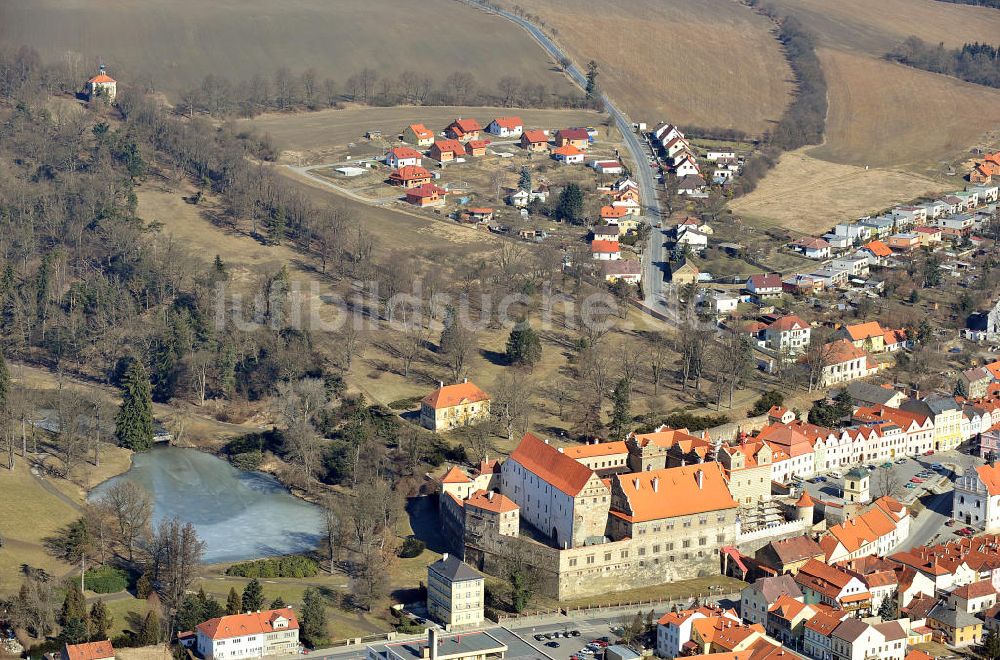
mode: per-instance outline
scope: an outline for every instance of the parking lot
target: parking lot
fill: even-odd
[[[592,616],[577,616],[572,619],[563,617],[558,621],[535,625],[520,625],[511,627],[510,631],[527,645],[535,648],[536,654],[528,657],[545,659],[567,660],[575,656],[582,660],[599,659],[603,657],[601,649],[592,654],[580,653],[590,642],[604,638],[604,643],[616,643],[619,639],[614,630],[620,629],[623,617],[632,618],[635,612],[616,614],[604,614],[596,613]],[[535,635],[553,635],[552,639],[535,640]],[[654,612],[657,618],[667,610]],[[563,636],[567,633],[571,633],[570,637]],[[579,635],[571,636],[577,631]],[[561,637],[553,637],[557,633]],[[509,652],[508,657],[513,657]]]

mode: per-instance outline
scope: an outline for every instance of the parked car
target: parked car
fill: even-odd
[[[545,643],[545,646],[552,648],[556,648],[560,647],[560,643],[556,641],[550,641]]]
[[[579,637],[582,633],[578,630],[573,630],[569,632],[569,635],[573,637]]]
[[[543,641],[545,638],[546,637],[542,634],[536,634],[535,633],[534,638],[536,641]]]
[[[935,451],[933,450],[929,450],[923,454],[926,456],[929,456],[934,455]]]
[[[901,458],[895,461],[896,465],[903,464],[907,461],[906,460],[905,458]]]
[[[919,477],[914,477],[912,478],[911,478],[910,482],[916,484],[920,484],[924,483],[924,479],[923,479]]]
[[[907,483],[906,485],[905,483],[905,488],[910,489],[914,489],[918,486],[915,484],[911,483]]]

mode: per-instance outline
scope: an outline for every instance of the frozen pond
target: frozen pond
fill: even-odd
[[[271,475],[237,470],[226,461],[195,449],[172,447],[158,447],[148,452],[135,454],[131,470],[100,485],[91,492],[90,499],[98,499],[112,484],[124,479],[140,484],[150,492],[154,502],[153,526],[174,517],[194,525],[200,538],[206,542],[204,561],[210,563],[235,561],[313,550],[321,538],[323,519],[320,508],[293,496]]]

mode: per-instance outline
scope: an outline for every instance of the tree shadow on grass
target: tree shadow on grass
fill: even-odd
[[[506,353],[486,349],[482,349],[480,352],[483,357],[492,364],[498,366],[508,366],[508,362]]]

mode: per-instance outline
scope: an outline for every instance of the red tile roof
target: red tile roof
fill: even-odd
[[[591,242],[591,249],[592,253],[616,253],[620,252],[619,241],[603,240],[595,240]]]
[[[507,128],[509,130],[515,130],[518,128],[523,127],[523,123],[520,117],[516,116],[511,116],[509,117],[499,117],[494,119],[494,123],[503,128]]]
[[[101,660],[107,658],[114,658],[115,652],[111,642],[107,640],[70,645],[70,644],[65,645],[63,652],[64,657],[68,660]]]
[[[445,484],[456,483],[471,483],[471,479],[457,466],[452,466],[448,472],[441,478],[441,483]]]
[[[767,327],[767,329],[779,332],[784,332],[799,329],[804,329],[810,327],[801,318],[794,314],[792,314],[780,318],[776,320]]]
[[[443,386],[423,398],[422,403],[427,405],[434,409],[448,408],[465,404],[489,400],[490,396],[470,381],[456,384]]]
[[[392,172],[390,176],[391,180],[403,181],[407,181],[425,179],[430,179],[431,175],[429,171],[421,166],[411,165],[406,165]]]
[[[510,458],[525,469],[564,493],[574,497],[580,493],[587,483],[595,474],[592,470],[530,433],[526,433]]]
[[[438,195],[446,195],[448,191],[433,184],[427,183],[415,188],[409,189],[406,193],[407,197],[415,197],[419,198],[428,197],[432,197]]]
[[[991,580],[986,579],[956,588],[952,593],[957,597],[968,600],[985,597],[996,594],[996,590],[993,586]]]
[[[396,147],[390,150],[389,154],[396,159],[409,159],[414,158],[421,159],[423,154],[410,147],[402,146],[404,147]]]
[[[567,144],[563,146],[555,149],[552,152],[553,155],[566,156],[575,156],[584,153],[579,149],[571,144]]]
[[[105,83],[113,83],[117,81],[104,73],[102,73],[95,76],[88,80],[89,83],[98,83],[96,84]]]
[[[288,620],[287,627],[279,630],[291,630],[299,628],[299,624],[291,607],[244,614],[230,615],[208,620],[198,625],[196,629],[212,639],[226,639],[251,634],[261,634],[271,632],[276,629],[273,626],[275,621],[282,617]]]
[[[496,513],[505,513],[519,510],[519,506],[507,497],[499,493],[491,491],[478,490],[465,501],[465,505]]]
[[[874,240],[862,246],[874,255],[878,257],[888,257],[892,255],[892,250],[883,242],[879,240]]]
[[[410,130],[419,138],[424,139],[424,138],[433,137],[433,132],[428,129],[424,124],[420,123],[418,124],[413,124],[409,125]]]
[[[431,148],[432,151],[436,151],[439,153],[452,153],[456,156],[465,155],[466,151],[465,146],[459,141],[452,139],[445,139],[435,141]]]
[[[613,515],[634,523],[734,508],[738,506],[732,497],[725,482],[720,464],[713,462],[613,476],[614,489],[621,492],[626,500],[629,511],[611,511]]]
[[[568,128],[559,130],[556,135],[557,140],[563,139],[568,140],[589,140],[589,134],[585,128]]]
[[[863,323],[845,326],[845,330],[852,341],[859,341],[884,335],[885,331],[877,321],[872,321]]]
[[[1000,465],[990,465],[989,464],[976,467],[976,471],[979,478],[989,492],[990,496],[1000,495]]]
[[[470,118],[458,118],[449,125],[448,128],[453,129],[458,129],[458,134],[469,133],[482,130],[477,120]]]
[[[521,140],[529,143],[546,143],[549,141],[549,137],[543,130],[539,130],[524,130]]]

